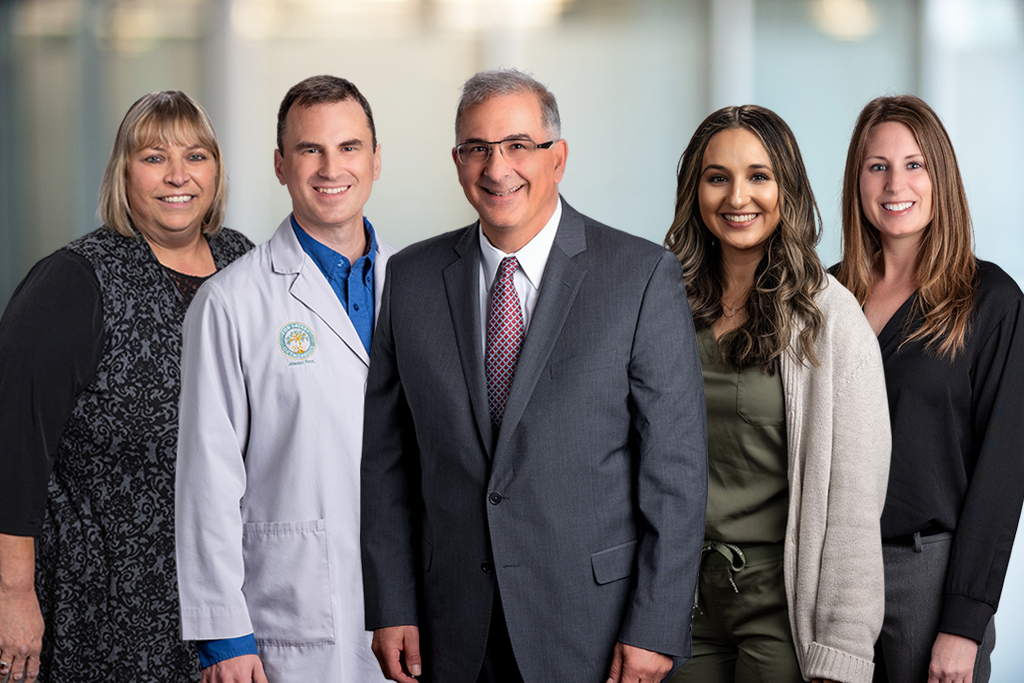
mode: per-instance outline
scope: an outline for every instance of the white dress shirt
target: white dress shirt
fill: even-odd
[[[481,253],[479,287],[479,302],[481,314],[482,343],[486,354],[487,329],[492,288],[502,259],[508,256],[516,256],[520,267],[514,272],[514,285],[519,298],[523,314],[524,336],[528,331],[532,315],[535,309],[546,264],[555,238],[562,213],[562,201],[560,196],[555,211],[547,223],[529,242],[516,252],[509,254],[493,246],[478,225]]]

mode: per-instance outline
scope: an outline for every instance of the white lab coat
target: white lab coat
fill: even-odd
[[[202,285],[185,317],[176,488],[176,551],[184,639],[223,639],[254,633],[270,683],[325,681],[361,683],[383,680],[364,625],[359,535],[361,435],[368,356],[351,322],[320,269],[302,250],[287,217],[271,238]],[[378,239],[374,271],[376,314],[379,310],[387,260],[395,250]]]

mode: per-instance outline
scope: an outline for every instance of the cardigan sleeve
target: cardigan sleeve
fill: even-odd
[[[16,290],[0,322],[0,469],[6,482],[13,482],[0,497],[0,532],[19,536],[36,536],[41,532],[46,509],[47,485],[62,434],[79,394],[93,377],[101,359],[104,343],[102,297],[95,271],[85,258],[62,249],[37,263]]]
[[[827,321],[818,341],[820,367],[806,370],[812,379],[806,403],[802,404],[806,455],[800,524],[799,575],[796,582],[797,620],[795,638],[803,649],[802,672],[807,679],[819,678],[850,683],[870,683],[873,671],[874,644],[881,629],[884,613],[884,574],[881,549],[880,518],[885,499],[891,448],[885,381],[880,352],[871,329],[852,296],[831,279],[828,293],[820,299]]]
[[[1024,407],[1024,302],[1018,297],[982,344],[971,372],[974,387],[972,425],[980,447],[957,524],[946,581],[940,631],[981,641],[985,630],[997,607],[1024,498],[1024,436],[1019,425]]]

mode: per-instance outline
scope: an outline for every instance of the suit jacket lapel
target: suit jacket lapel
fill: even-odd
[[[478,228],[476,224],[467,228],[455,248],[460,257],[445,269],[443,275],[459,354],[477,426],[488,456],[492,457],[493,437],[488,402],[482,345],[479,294],[480,247],[478,237]]]
[[[289,288],[289,293],[311,310],[368,366],[369,362],[368,355],[352,323],[333,290],[321,271],[306,255],[294,234],[289,218],[281,224],[272,239],[272,257],[275,271],[282,273],[294,273],[296,276]],[[378,275],[375,269],[375,280]]]
[[[587,271],[571,259],[586,249],[585,223],[582,216],[563,201],[563,213],[545,269],[537,304],[521,350],[494,452],[497,458],[508,443],[528,403],[540,374],[548,360]]]

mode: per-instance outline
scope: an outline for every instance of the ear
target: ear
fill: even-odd
[[[567,142],[563,139],[559,139],[553,147],[553,154],[555,163],[554,178],[556,184],[560,182],[564,174],[565,168],[567,162],[568,150]]]
[[[285,162],[282,154],[279,149],[274,148],[274,165],[275,173],[281,185],[286,185],[286,180],[284,164]]]
[[[452,158],[458,172],[461,165],[458,159],[457,149],[454,146],[451,151]]]
[[[374,154],[373,168],[374,166],[373,180],[379,180],[380,176],[381,168],[381,146],[378,142]]]

